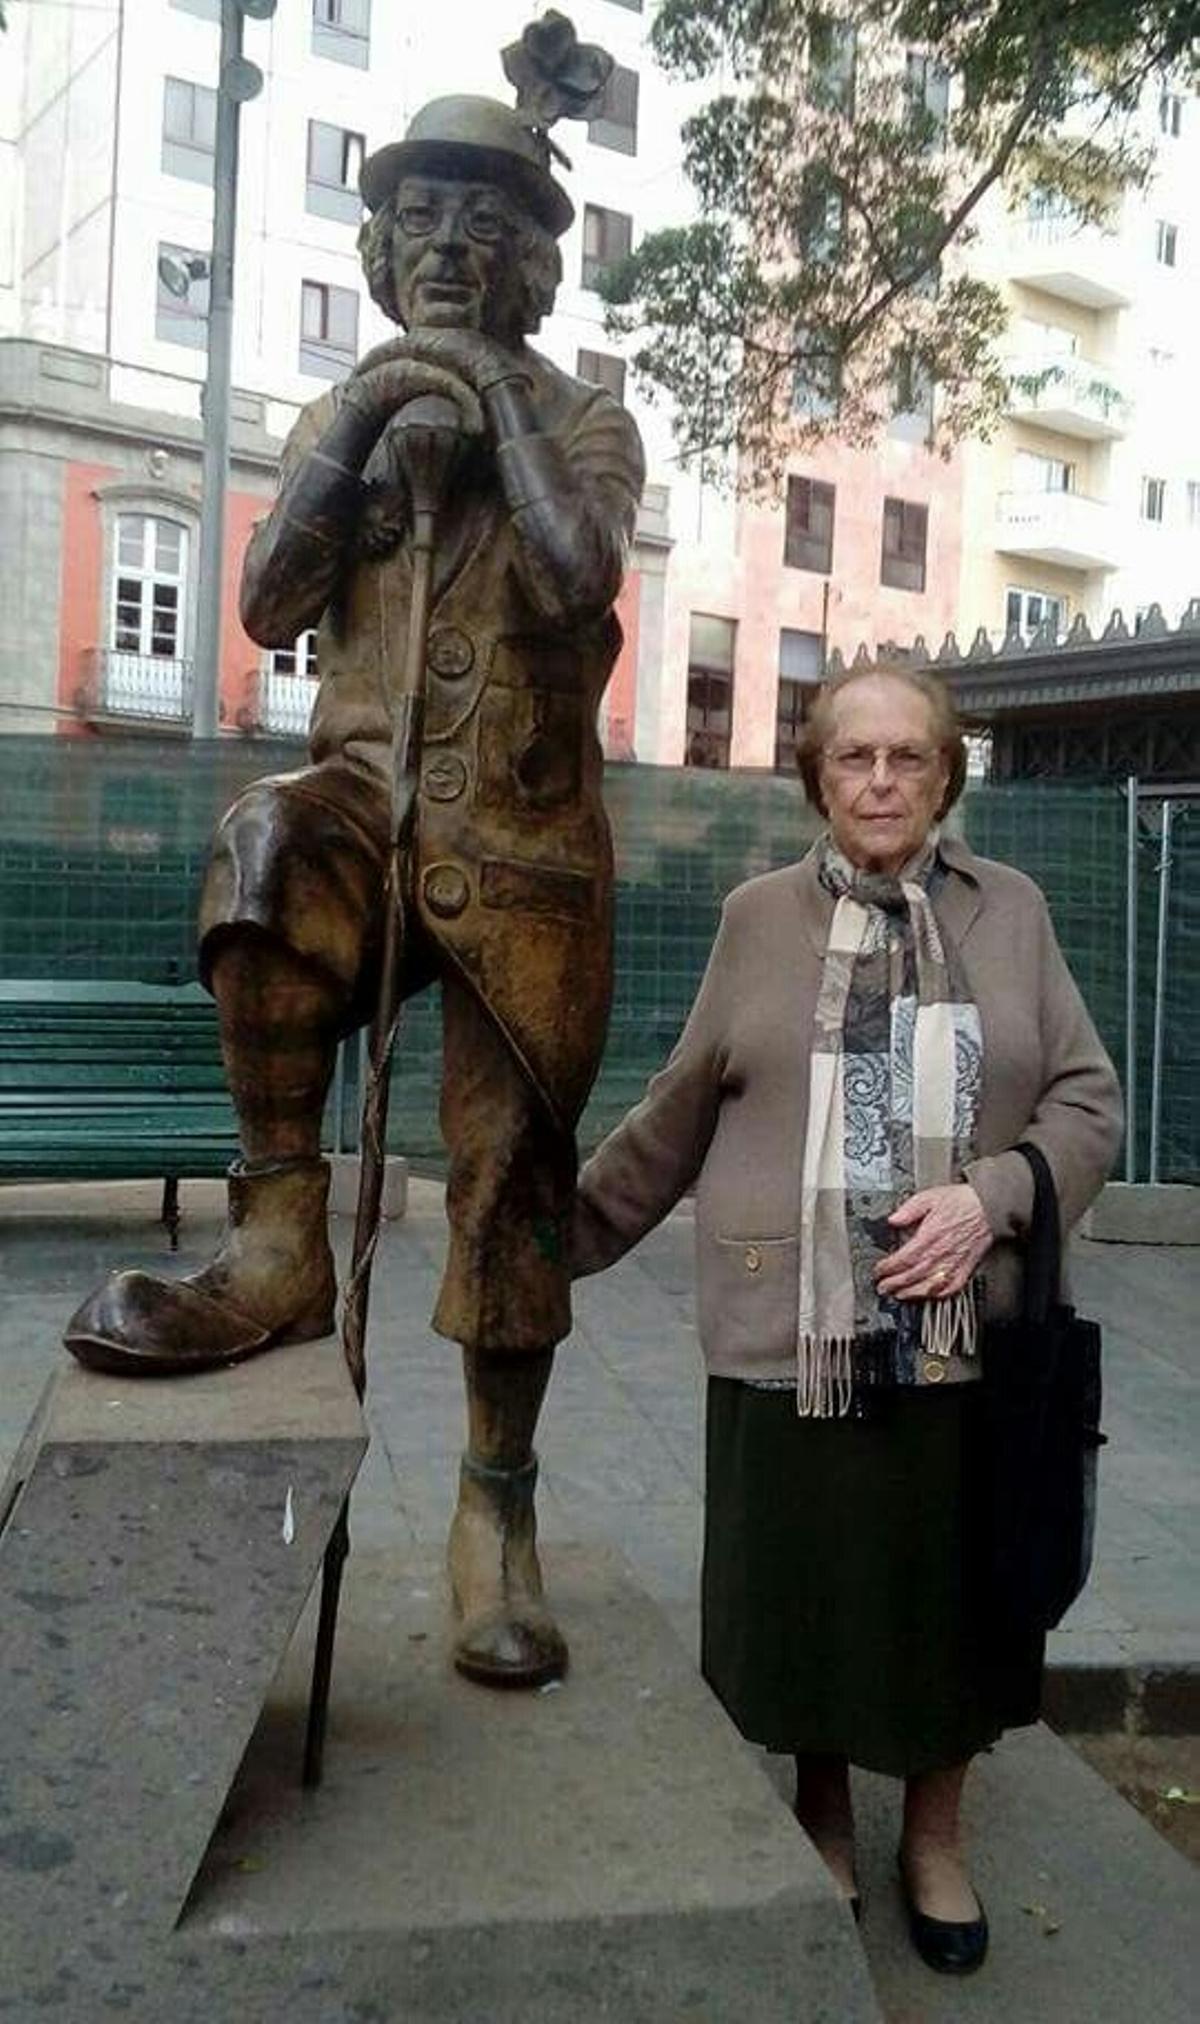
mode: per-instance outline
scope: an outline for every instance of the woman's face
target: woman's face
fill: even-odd
[[[948,764],[935,739],[929,702],[915,687],[900,679],[867,674],[836,691],[831,703],[831,729],[820,754],[819,777],[833,841],[855,867],[894,874],[917,852],[935,821],[948,783]]]

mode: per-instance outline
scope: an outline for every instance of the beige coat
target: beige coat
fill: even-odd
[[[607,1267],[639,1240],[695,1185],[699,1332],[709,1371],[726,1376],[786,1379],[794,1374],[798,1320],[798,1221],[808,1097],[809,1046],[834,900],[818,882],[814,851],[802,861],[747,882],[729,896],[700,989],[677,1047],[640,1102],[582,1169],[574,1240],[575,1269],[581,1275]],[[984,1059],[976,1158],[964,1170],[982,1203],[996,1242],[983,1263],[989,1314],[1012,1314],[1019,1300],[1019,1239],[1032,1207],[1029,1165],[1011,1148],[1024,1137],[1041,1147],[1055,1176],[1065,1230],[1078,1220],[1109,1172],[1120,1139],[1122,1111],[1118,1082],[1057,944],[1043,896],[1026,875],[943,838],[948,875],[934,899],[938,920],[957,944],[982,1023]]]

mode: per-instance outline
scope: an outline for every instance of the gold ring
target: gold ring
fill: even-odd
[[[932,1283],[939,1287],[945,1284],[949,1275],[946,1270],[942,1268],[938,1268],[932,1275]]]

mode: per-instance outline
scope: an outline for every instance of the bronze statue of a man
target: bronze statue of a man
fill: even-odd
[[[242,620],[262,646],[283,647],[315,625],[319,679],[307,768],[250,786],[220,824],[201,902],[200,972],[215,998],[244,1155],[230,1173],[228,1229],[211,1265],[178,1282],[120,1272],[93,1294],[68,1325],[67,1344],[80,1360],[111,1371],[159,1373],[216,1366],[331,1331],[335,1290],[319,1129],[338,1042],[372,1013],[391,832],[391,691],[404,650],[412,579],[406,488],[392,420],[415,395],[449,387],[484,428],[471,438],[438,522],[416,817],[405,859],[404,993],[441,981],[445,1030],[441,1120],[448,1156],[449,1253],[433,1326],[463,1346],[469,1423],[450,1552],[460,1670],[487,1681],[531,1684],[562,1671],[566,1649],[542,1599],[534,1532],[535,1428],[556,1345],[570,1329],[567,1239],[575,1176],[575,1128],[603,1050],[611,983],[611,854],[594,717],[621,640],[612,608],[627,560],[644,471],[637,430],[616,400],[558,370],[524,341],[552,306],[572,204],[550,172],[546,129],[493,100],[448,97],[425,106],[402,141],[374,153],[361,175],[369,216],[359,241],[371,294],[403,332],[301,413],[285,447],[278,500],[249,546],[242,587]]]

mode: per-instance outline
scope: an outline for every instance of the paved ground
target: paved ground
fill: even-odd
[[[861,1780],[868,1953],[892,2024],[924,2024],[924,2020],[1052,2015],[1089,2024],[1191,2015],[1182,1977],[1194,1938],[1181,1913],[1191,1873],[1142,1823],[1049,1735],[1039,1730],[1005,1739],[976,1778],[978,1872],[999,1941],[992,1969],[966,1992],[916,1971],[903,1941],[890,1871],[896,1796],[885,1780]],[[702,1384],[692,1324],[690,1216],[681,1212],[614,1271],[578,1288],[576,1332],[561,1352],[542,1427],[541,1527],[546,1542],[585,1541],[617,1546],[688,1645],[695,1650],[700,1529]],[[1106,1323],[1107,1432],[1094,1583],[1053,1641],[1053,1659],[1094,1665],[1179,1664],[1200,1660],[1196,1439],[1200,1402],[1200,1250],[1079,1245],[1075,1273],[1079,1305]],[[388,1231],[373,1292],[369,1408],[374,1440],[354,1497],[354,1535],[364,1545],[440,1545],[453,1505],[462,1402],[454,1352],[427,1328],[445,1239],[439,1188],[414,1182],[408,1219]],[[108,1264],[161,1265],[170,1258],[155,1222],[156,1190],[136,1184],[120,1188],[0,1190],[0,1465],[17,1442],[57,1354],[57,1335],[71,1307]],[[210,1252],[222,1190],[199,1182],[185,1187],[181,1268]],[[1123,1960],[1137,1968],[1127,1987],[1118,1968]]]

